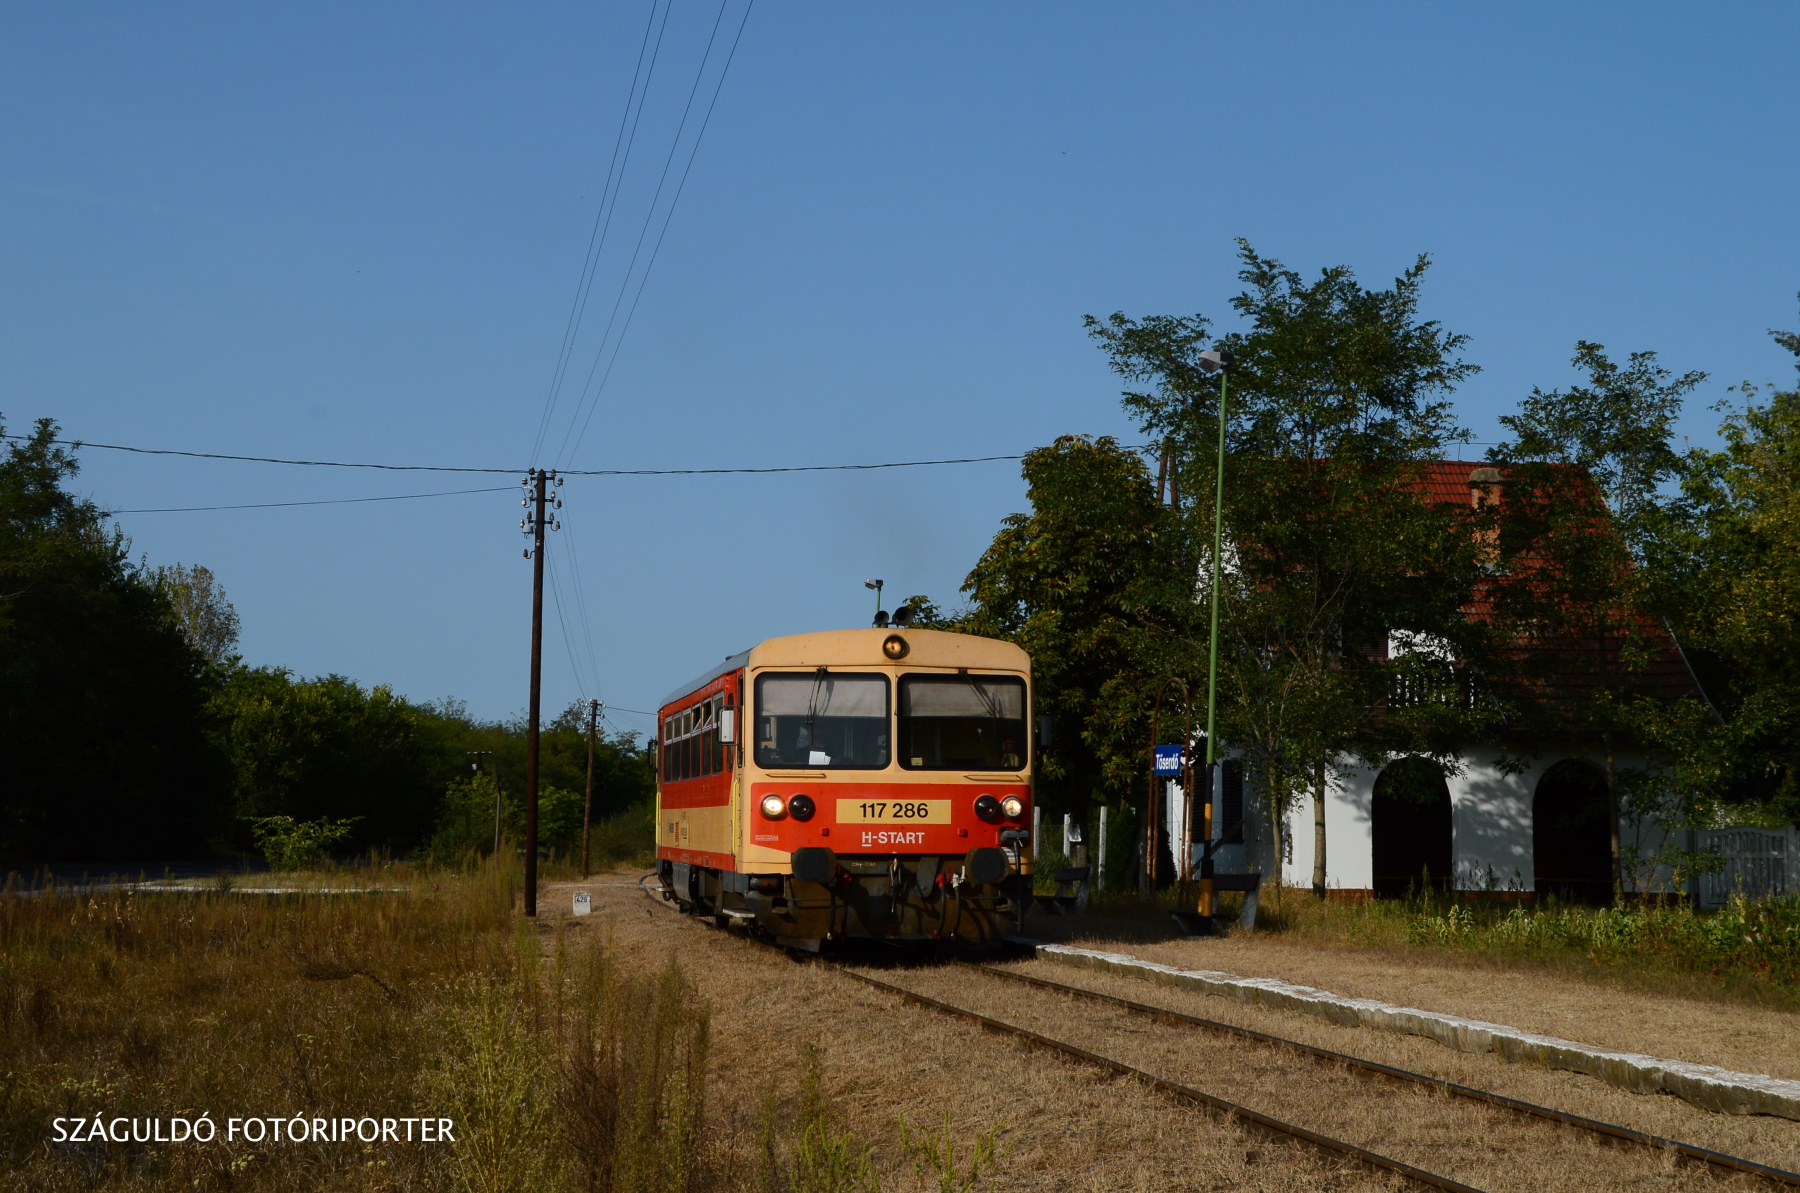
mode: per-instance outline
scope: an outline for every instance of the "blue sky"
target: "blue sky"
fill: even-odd
[[[1683,425],[1708,439],[1725,384],[1793,376],[1765,329],[1800,325],[1795,48],[1800,12],[1789,5],[817,4],[757,0],[648,279],[603,391],[583,387],[665,161],[674,164],[620,309],[623,319],[743,10],[741,1],[674,0],[565,386],[544,449],[533,451],[651,6],[635,1],[589,5],[7,6],[0,20],[0,408],[11,431],[42,415],[89,441],[252,455],[510,468],[702,468],[883,461],[1018,453],[1070,431],[1134,436],[1082,314],[1205,312],[1228,326],[1238,235],[1307,274],[1340,262],[1377,286],[1429,251],[1426,315],[1472,337],[1467,356],[1484,369],[1456,398],[1480,440],[1531,386],[1564,386],[1578,337],[1714,375]],[[1024,507],[1014,463],[864,473],[570,480],[551,556],[563,607],[548,614],[546,706],[592,694],[637,710],[726,654],[773,634],[867,623],[870,575],[948,603],[1004,515]],[[383,683],[418,699],[458,696],[483,716],[524,707],[530,578],[513,492],[355,505],[120,516],[141,556],[213,567],[240,611],[247,660]],[[512,478],[341,471],[88,452],[79,487],[110,510],[309,500],[509,485]],[[585,393],[593,414],[578,442],[566,430]],[[722,29],[705,72],[696,72],[715,19]],[[698,96],[681,142],[672,141],[690,90]]]

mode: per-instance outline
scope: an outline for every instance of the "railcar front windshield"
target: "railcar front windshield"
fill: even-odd
[[[954,675],[905,675],[900,682],[899,749],[902,768],[909,769],[1022,770],[1026,744],[1025,684],[1018,678],[963,673]]]
[[[890,755],[890,689],[887,677],[879,674],[834,672],[821,668],[813,672],[763,673],[756,680],[756,764],[763,768],[778,767],[879,769],[888,766]]]

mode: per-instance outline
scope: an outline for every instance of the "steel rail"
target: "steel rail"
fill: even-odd
[[[1426,1085],[1439,1091],[1633,1143],[1673,1150],[1687,1158],[1721,1168],[1755,1175],[1785,1186],[1800,1188],[1800,1174],[1600,1120],[1596,1120],[1427,1075],[1227,1023],[1206,1019],[1092,990],[958,959],[954,965],[997,977],[1113,1005],[1170,1022],[1288,1048],[1320,1060],[1337,1063],[1386,1078]]]
[[[1034,1044],[1127,1077],[1135,1078],[1162,1092],[1192,1101],[1278,1134],[1290,1136],[1363,1163],[1451,1193],[1481,1193],[1474,1188],[1358,1146],[1261,1113],[1203,1091],[1162,1078],[1119,1061],[1043,1035],[916,993],[825,960],[817,963],[911,1003],[963,1019],[999,1033],[1016,1036]]]

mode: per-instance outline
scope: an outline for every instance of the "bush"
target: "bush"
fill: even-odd
[[[288,816],[272,816],[252,820],[251,831],[257,846],[275,871],[294,871],[316,868],[327,860],[331,846],[349,838],[359,817],[333,821],[330,817],[300,823]]]
[[[1570,907],[1513,908],[1502,915],[1483,915],[1471,904],[1454,903],[1441,912],[1429,905],[1408,915],[1406,939],[1412,944],[1521,951],[1579,952],[1598,962],[1615,963],[1655,958],[1675,967],[1717,974],[1734,971],[1763,978],[1780,985],[1800,985],[1800,900],[1785,898],[1755,901],[1736,896],[1726,908],[1708,913],[1681,906],[1586,909]]]

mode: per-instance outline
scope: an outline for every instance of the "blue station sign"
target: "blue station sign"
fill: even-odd
[[[1179,777],[1182,772],[1182,747],[1178,744],[1156,745],[1154,755],[1153,773],[1160,776],[1170,776]]]

